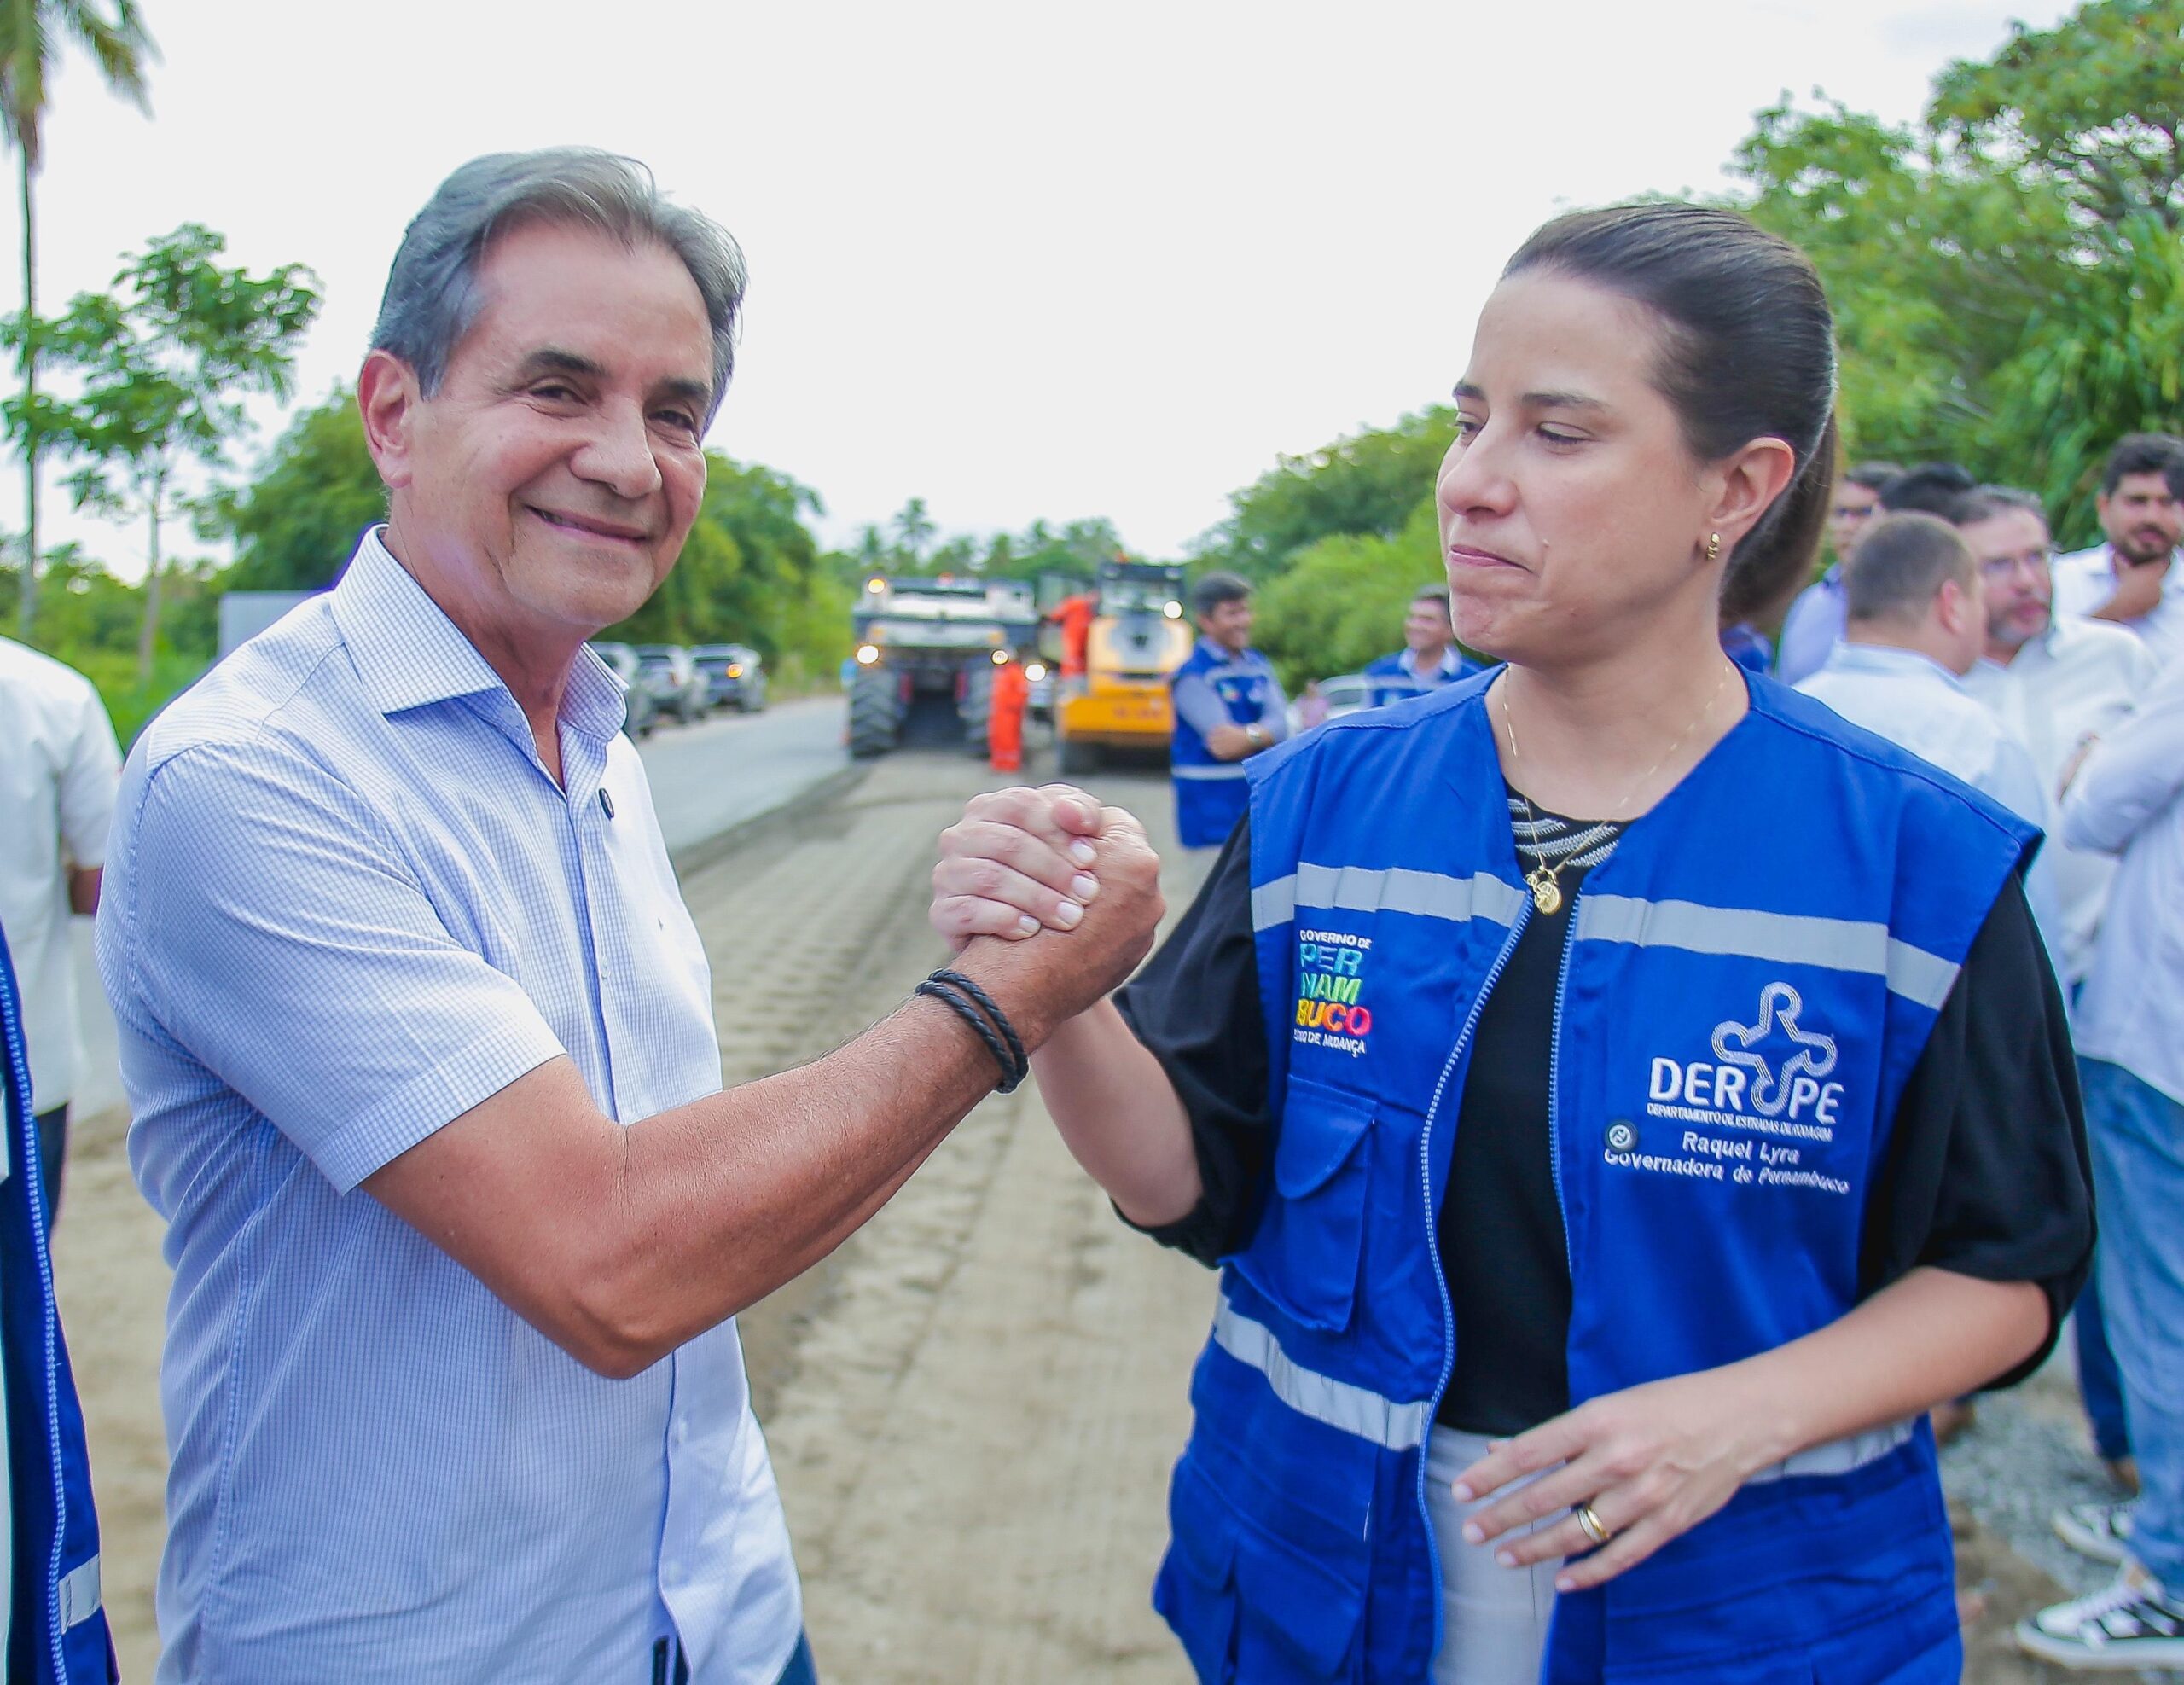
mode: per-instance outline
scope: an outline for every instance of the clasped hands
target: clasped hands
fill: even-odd
[[[1018,787],[979,795],[939,840],[939,858],[932,872],[932,924],[959,954],[982,938],[1021,948],[1004,967],[1041,994],[1046,1027],[1089,1007],[1127,978],[1147,951],[1164,908],[1159,888],[1159,862],[1136,817],[1066,784]]]

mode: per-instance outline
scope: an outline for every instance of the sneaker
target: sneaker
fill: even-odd
[[[2055,1513],[2051,1519],[2054,1532],[2070,1547],[2092,1560],[2119,1565],[2125,1561],[2132,1536],[2134,1502],[2075,1504]]]
[[[2071,1670],[2132,1670],[2184,1665],[2184,1603],[2170,1597],[2158,1581],[2135,1564],[2129,1564],[2110,1587],[2085,1598],[2044,1609],[2018,1624],[2015,1635],[2021,1648],[2036,1656]]]

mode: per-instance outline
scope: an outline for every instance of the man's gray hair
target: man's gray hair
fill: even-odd
[[[725,230],[693,209],[666,202],[648,170],[636,160],[594,148],[562,148],[479,156],[453,171],[410,224],[394,259],[370,344],[409,363],[427,398],[438,390],[456,348],[483,309],[478,272],[491,241],[517,226],[542,222],[592,227],[633,247],[644,241],[663,246],[685,264],[703,299],[712,339],[712,387],[706,418],[708,425],[723,400],[733,369],[735,337],[747,275],[741,250]]]
[[[1951,508],[1952,523],[1960,527],[2013,513],[2024,513],[2036,516],[2045,526],[2048,521],[2044,504],[2036,494],[2021,488],[1987,483],[1964,495]]]

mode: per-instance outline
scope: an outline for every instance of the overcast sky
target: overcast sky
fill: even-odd
[[[932,0],[924,4],[415,0],[297,5],[294,0],[142,0],[164,60],[152,73],[153,120],[109,97],[73,55],[56,80],[39,190],[41,306],[109,280],[119,253],[187,219],[210,224],[253,269],[300,259],[322,277],[328,303],[303,354],[301,390],[313,398],[354,375],[400,230],[450,166],[479,152],[577,142],[644,159],[671,194],[719,218],[744,245],[753,276],[736,380],[709,442],[791,474],[821,493],[834,541],[922,496],[942,529],[983,531],[1104,514],[1134,549],[1170,556],[1226,513],[1225,497],[1275,462],[1441,398],[1461,370],[1475,314],[1501,263],[1530,229],[1557,210],[1651,190],[1711,191],[1753,113],[1788,90],[1908,119],[1946,60],[1991,52],[2015,15],[2044,26],[2067,9],[1981,0],[1484,4],[1478,0],[1350,0],[1345,5],[1113,0],[1099,8]],[[76,536],[121,573],[142,572],[142,537],[70,515],[56,491],[46,541]],[[0,467],[0,521],[20,524],[19,469]],[[20,233],[10,193],[2,227],[12,255]]]

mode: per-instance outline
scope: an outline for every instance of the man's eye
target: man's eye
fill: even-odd
[[[1467,441],[1476,436],[1484,425],[1484,421],[1473,417],[1459,415],[1455,424],[1455,437],[1460,440]]]

